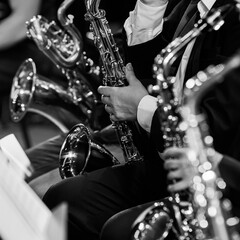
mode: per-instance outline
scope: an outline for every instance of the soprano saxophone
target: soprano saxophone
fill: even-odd
[[[192,30],[182,37],[177,38],[173,41],[156,56],[153,67],[154,75],[157,81],[157,85],[148,87],[151,93],[157,93],[158,101],[158,108],[160,109],[161,123],[161,129],[163,136],[164,144],[164,148],[171,147],[171,146],[182,147],[186,146],[186,133],[180,126],[182,119],[180,103],[179,99],[175,96],[174,91],[175,76],[170,76],[170,67],[174,62],[182,53],[185,46],[204,32],[208,31],[217,30],[223,25],[225,16],[235,8],[235,5],[228,4],[216,9],[214,9],[207,14],[204,19],[199,20]],[[165,239],[170,235],[170,239],[185,239],[189,240],[198,239],[203,239],[194,213],[195,211],[192,201],[192,194],[187,190],[187,191],[175,193],[171,196],[161,201],[158,201],[149,208],[145,213],[140,215],[133,224],[131,239],[134,240],[146,240]]]
[[[103,85],[117,87],[121,87],[126,85],[126,79],[125,74],[123,69],[124,65],[123,61],[120,55],[118,47],[117,47],[107,20],[105,16],[105,11],[99,8],[100,0],[85,0],[86,12],[85,19],[90,22],[90,29],[93,34],[94,38],[94,42],[96,46],[99,51],[103,66],[102,70],[104,75],[103,80]],[[123,151],[124,156],[127,163],[139,161],[142,161],[143,159],[133,141],[132,132],[127,121],[117,121],[112,124],[113,128],[116,129],[120,144]]]

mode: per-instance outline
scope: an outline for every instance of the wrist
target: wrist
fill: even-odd
[[[137,114],[137,118],[138,122],[143,129],[150,133],[152,120],[154,114],[157,108],[157,99],[149,95],[145,95],[141,100],[138,105]]]

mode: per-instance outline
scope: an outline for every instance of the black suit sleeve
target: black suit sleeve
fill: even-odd
[[[215,149],[223,154],[226,154],[237,159],[240,159],[240,148],[239,150],[240,136],[240,97],[239,92],[240,94],[240,67],[230,70],[229,73],[223,76],[222,82],[214,87],[214,89],[208,92],[203,99],[201,107],[207,117],[207,121],[209,126],[210,133],[213,137],[214,141],[214,145]]]
[[[219,168],[221,176],[225,181],[227,185],[231,187],[236,190],[240,191],[240,185],[239,187],[240,179],[240,164],[239,160],[237,160],[229,156],[225,155],[224,156],[222,160],[219,165]]]
[[[152,121],[150,135],[151,142],[153,143],[159,152],[163,152],[164,148],[164,144],[162,135],[161,124],[160,117],[161,119],[161,113],[160,108],[157,108],[157,109],[154,114]]]
[[[226,155],[225,155],[219,165],[220,174],[223,179],[226,183],[226,188],[223,192],[223,196],[231,201],[232,205],[233,208],[231,212],[235,215],[239,217],[240,215],[240,202],[239,200],[240,188],[239,184],[240,180],[240,164],[239,159],[235,159]]]

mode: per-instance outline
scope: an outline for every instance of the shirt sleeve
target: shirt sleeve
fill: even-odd
[[[157,98],[149,95],[145,95],[141,100],[138,106],[137,114],[137,118],[138,122],[143,129],[150,133],[152,120],[154,113],[157,108]]]
[[[136,45],[141,43],[146,42],[152,39],[159,34],[162,30],[164,13],[167,6],[168,1],[161,1],[162,4],[159,6],[149,6],[144,4],[139,0],[138,0],[135,6],[135,9],[129,13],[129,17],[126,20],[124,24],[124,28],[126,32],[129,46]]]

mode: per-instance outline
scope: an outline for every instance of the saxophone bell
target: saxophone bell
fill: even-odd
[[[61,148],[59,156],[59,169],[60,175],[63,179],[83,174],[84,172],[88,172],[104,167],[116,165],[121,163],[103,146],[99,144],[92,140],[89,129],[83,124],[77,124],[70,130]]]
[[[77,105],[72,102],[72,98],[66,90],[66,86],[58,84],[45,77],[38,75],[36,70],[36,66],[33,60],[30,58],[24,61],[20,66],[17,71],[14,77],[11,90],[9,104],[11,119],[15,122],[19,122],[26,114],[28,112],[36,113],[46,118],[56,126],[63,132],[67,132],[76,124],[84,120],[83,115]]]
[[[151,240],[162,239],[164,238],[173,236],[173,231],[172,233],[173,226],[173,222],[170,211],[170,208],[167,207],[167,205],[168,199],[164,200],[160,202],[156,202],[141,213],[137,218],[134,223],[133,222],[131,240]],[[171,238],[169,239],[173,239],[175,238]]]

